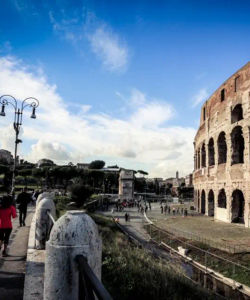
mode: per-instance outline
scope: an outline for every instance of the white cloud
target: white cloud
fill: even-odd
[[[125,71],[128,64],[128,48],[123,40],[122,41],[118,34],[113,31],[111,27],[97,18],[93,12],[75,10],[72,12],[66,12],[63,10],[56,14],[52,11],[49,12],[49,18],[52,26],[55,33],[59,35],[72,44],[79,50],[81,54],[87,40],[89,42],[91,51],[95,54],[102,63],[105,69],[113,72],[117,72]]]
[[[193,102],[192,106],[195,107],[201,103],[202,102],[204,102],[209,95],[207,89],[208,88],[203,88],[199,90],[197,94],[193,97]]]
[[[89,34],[88,36],[91,46],[92,50],[101,60],[105,68],[111,71],[118,71],[123,70],[126,68],[128,61],[128,50],[126,46],[122,44],[118,36],[105,26],[101,26],[95,30],[93,34]]]
[[[37,143],[31,146],[31,152],[27,158],[33,161],[36,161],[40,159],[47,158],[58,161],[69,161],[71,158],[69,153],[66,148],[58,143],[55,142],[53,143],[40,140]]]
[[[21,136],[23,143],[23,148],[19,149],[19,154],[35,162],[41,158],[50,158],[60,164],[68,161],[79,162],[79,158],[85,161],[100,158],[112,164],[116,163],[121,166],[135,169],[142,168],[149,172],[151,176],[158,176],[167,177],[173,175],[177,169],[186,173],[192,171],[193,165],[193,140],[195,133],[194,128],[174,127],[167,126],[166,123],[174,114],[173,108],[164,100],[151,98],[138,90],[131,90],[131,97],[124,97],[124,101],[127,106],[127,113],[125,118],[112,117],[101,113],[94,113],[88,104],[82,105],[82,113],[70,113],[67,107],[67,102],[58,94],[56,86],[49,84],[44,73],[34,74],[28,66],[24,66],[22,62],[12,57],[1,57],[0,62],[0,94],[11,94],[20,100],[30,96],[38,98],[41,104],[37,110],[37,120],[29,119],[30,111],[25,112]],[[8,125],[13,121],[11,107],[6,107],[6,118],[0,118],[0,139],[1,147],[11,147],[14,143],[13,127]],[[175,152],[178,158],[171,160]],[[30,150],[24,150],[31,144]]]

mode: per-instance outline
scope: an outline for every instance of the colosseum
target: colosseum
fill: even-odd
[[[200,125],[194,140],[194,147],[195,151],[194,160],[194,170],[193,174],[195,194],[195,204],[196,208],[200,213],[211,216],[218,220],[230,223],[240,223],[250,228],[250,62],[249,62],[234,74],[219,87],[203,105],[201,109]]]

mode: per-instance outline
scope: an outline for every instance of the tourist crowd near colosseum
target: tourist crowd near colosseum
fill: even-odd
[[[195,203],[198,211],[209,216],[214,216],[215,219],[228,222],[245,224],[246,227],[250,227],[250,130],[250,62],[249,62],[234,74],[220,86],[202,106],[201,111],[200,126],[195,137],[194,146],[195,151],[194,162],[194,174],[193,172],[195,195]]]

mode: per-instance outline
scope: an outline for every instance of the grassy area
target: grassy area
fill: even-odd
[[[226,259],[240,264],[249,268],[250,264],[250,253],[231,254],[208,246],[199,242],[186,239],[182,237],[175,237],[174,235],[165,233],[163,231],[159,232],[155,227],[150,228],[149,226],[145,226],[145,228],[151,236],[151,237],[159,242],[162,241],[169,245],[173,248],[177,250],[179,245],[189,249],[188,256],[204,265],[219,272],[225,276],[233,279],[239,282],[250,286],[250,272],[238,266],[232,264],[228,262],[205,253],[205,252],[198,249],[192,246],[200,248],[214,254],[218,256]]]
[[[129,241],[120,231],[114,223],[107,218],[96,215],[91,215],[94,220],[98,224],[99,230],[103,240],[103,253],[102,280],[105,286],[113,297],[115,299],[123,300],[128,299],[155,299],[159,300],[164,299],[209,299],[209,295],[205,291],[194,285],[182,276],[178,270],[176,265],[169,264],[154,257],[143,249],[137,247]]]

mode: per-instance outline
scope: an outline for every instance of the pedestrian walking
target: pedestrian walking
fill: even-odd
[[[125,220],[127,223],[128,219],[128,215],[129,214],[125,213]]]
[[[161,205],[160,209],[161,207],[161,214],[163,214],[163,206]]]
[[[11,196],[4,196],[2,199],[0,206],[0,251],[4,243],[3,253],[2,251],[2,256],[5,257],[7,256],[7,248],[9,240],[10,235],[12,230],[12,223],[11,218],[16,218],[16,210],[14,206],[12,204],[12,200]]]
[[[185,217],[187,217],[188,213],[187,208],[185,208],[184,213]]]
[[[18,196],[16,201],[18,205],[17,207],[19,210],[19,219],[20,227],[23,226],[25,226],[25,221],[27,213],[27,207],[29,203],[32,199],[31,200],[31,195],[27,193],[27,188],[24,188],[23,190]]]
[[[168,214],[170,214],[171,210],[170,206],[168,206]]]
[[[167,205],[164,206],[164,212],[166,216],[167,210]]]
[[[175,214],[175,208],[174,206],[172,210],[173,214],[174,216]]]
[[[148,210],[148,206],[146,206],[145,208],[145,212],[146,214]]]

